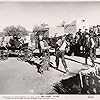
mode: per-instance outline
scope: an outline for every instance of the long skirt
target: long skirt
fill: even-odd
[[[41,70],[44,71],[45,70],[49,70],[50,64],[50,55],[49,50],[43,50],[42,58],[41,65]]]

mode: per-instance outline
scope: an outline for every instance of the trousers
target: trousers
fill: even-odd
[[[89,56],[90,57],[92,62],[92,66],[93,68],[95,64],[94,61],[95,57],[93,56],[95,55],[94,52],[94,48],[85,48],[85,64],[87,64],[87,60]]]
[[[61,58],[61,60],[65,70],[66,70],[67,66],[66,62],[64,57],[65,51],[61,50],[60,52],[60,50],[56,50],[56,61],[55,59],[57,68],[59,67],[59,58]]]

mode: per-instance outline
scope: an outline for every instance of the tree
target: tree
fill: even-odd
[[[6,35],[11,36],[14,34],[15,34],[15,32],[16,28],[12,25],[13,26],[6,27],[3,31]]]
[[[21,36],[27,36],[29,32],[23,27],[21,26],[17,26],[16,29],[17,34]]]
[[[6,35],[11,36],[15,36],[13,35],[20,36],[24,36],[28,35],[28,31],[23,27],[19,25],[20,26],[16,26],[16,27],[12,25],[13,26],[10,26],[6,27],[3,31]]]

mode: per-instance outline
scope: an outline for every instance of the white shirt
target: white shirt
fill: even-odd
[[[58,44],[60,47],[62,43],[62,40],[60,39],[55,43]]]
[[[93,39],[92,38],[88,39],[90,38],[87,39],[88,43],[90,40],[92,44],[91,47],[92,49],[95,45],[95,43]]]
[[[50,46],[45,46],[43,41],[40,41],[41,50],[42,49],[48,49],[49,47]]]
[[[95,43],[93,39],[91,37],[92,47],[91,45],[92,49],[95,45]]]
[[[64,41],[59,50],[65,50],[66,45],[66,41]]]

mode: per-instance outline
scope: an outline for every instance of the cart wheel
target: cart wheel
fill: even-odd
[[[23,61],[28,61],[32,59],[33,55],[33,53],[31,49],[29,48],[25,48],[25,47],[21,49],[20,49],[18,54],[18,58],[16,59]]]
[[[9,54],[7,49],[5,50],[0,50],[0,60],[7,60],[8,58],[8,54]]]

